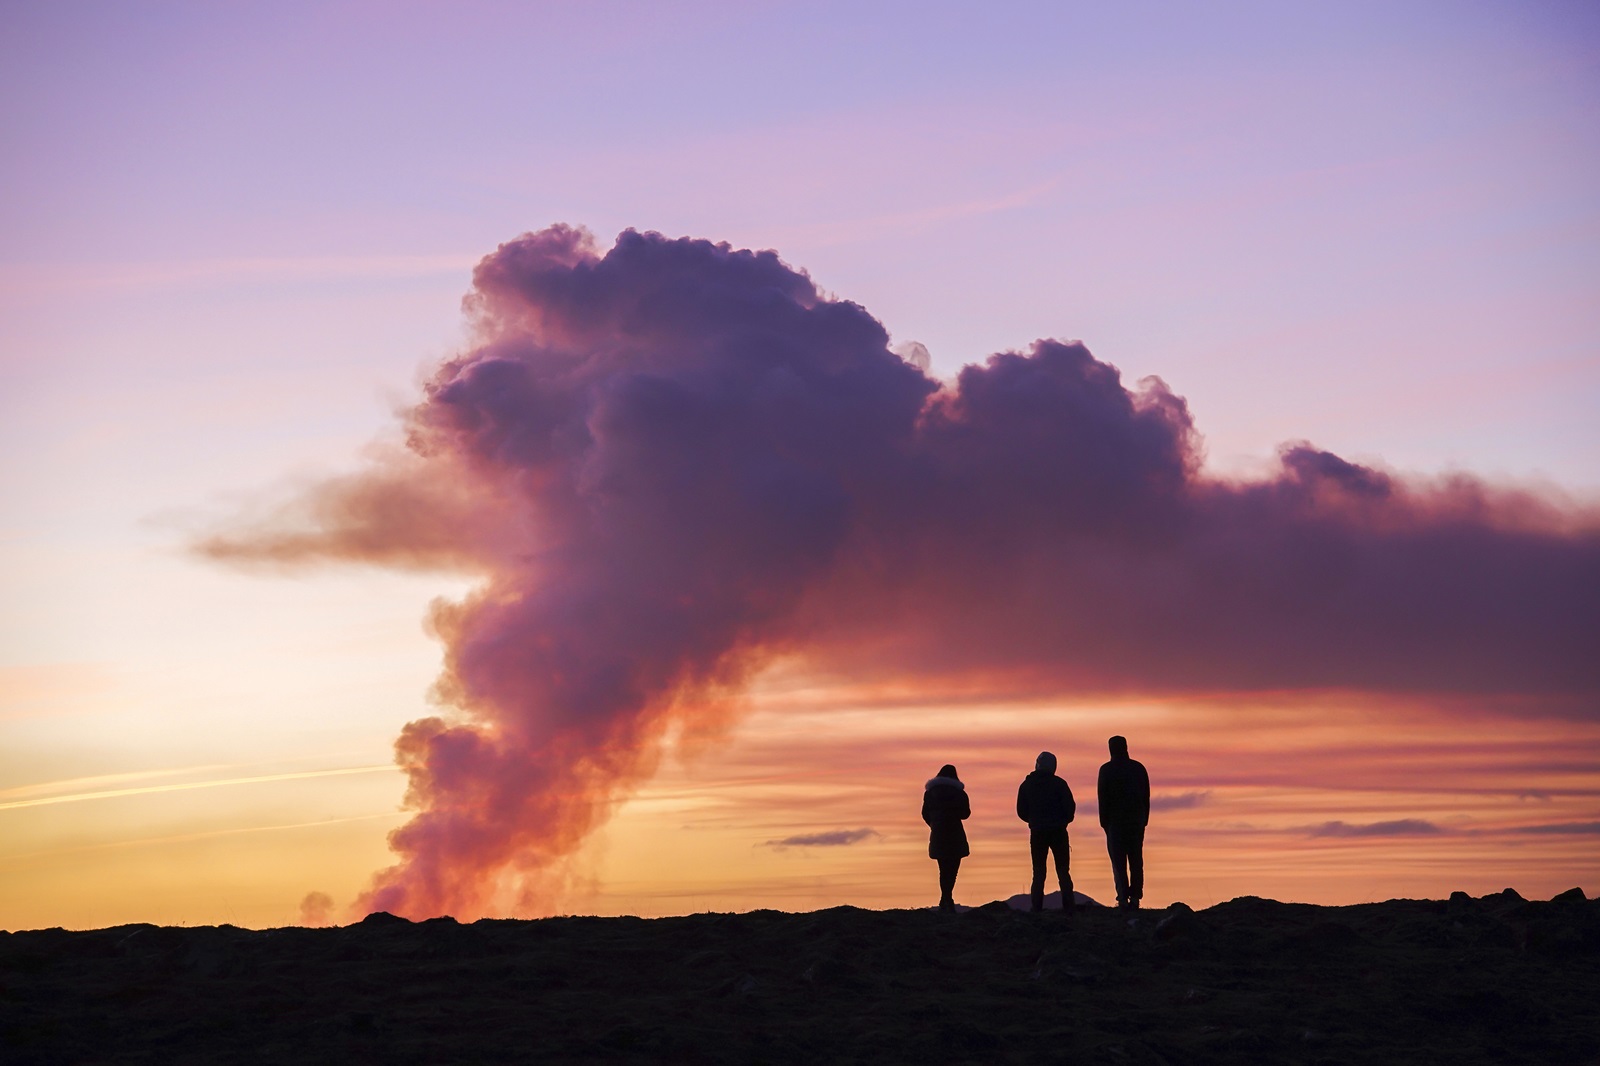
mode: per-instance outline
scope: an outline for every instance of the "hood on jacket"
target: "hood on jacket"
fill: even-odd
[[[925,791],[937,786],[950,786],[960,790],[964,791],[964,784],[957,778],[941,774],[927,781],[925,785]]]
[[[1057,768],[1057,757],[1049,751],[1043,751],[1037,756],[1035,770],[1048,775],[1053,775]]]

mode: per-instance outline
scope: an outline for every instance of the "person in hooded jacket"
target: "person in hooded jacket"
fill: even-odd
[[[1067,783],[1056,775],[1057,758],[1046,750],[1037,756],[1035,770],[1026,777],[1019,787],[1017,798],[1017,815],[1029,825],[1032,866],[1031,910],[1042,912],[1047,855],[1053,854],[1061,893],[1063,911],[1070,913],[1075,903],[1071,878],[1067,826],[1075,817],[1075,800]]]
[[[1108,852],[1111,860],[1119,908],[1136,911],[1142,898],[1143,880],[1142,847],[1150,810],[1150,789],[1148,773],[1142,763],[1130,758],[1126,738],[1113,735],[1108,742],[1110,758],[1099,770],[1097,789],[1100,823],[1105,832]]]
[[[922,806],[922,819],[930,827],[929,856],[937,861],[941,894],[940,910],[954,910],[952,891],[962,859],[971,853],[962,822],[971,814],[969,797],[953,765],[945,764],[935,777],[926,782]]]

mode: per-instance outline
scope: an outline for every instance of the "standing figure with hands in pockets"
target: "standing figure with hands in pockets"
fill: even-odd
[[[1075,903],[1069,865],[1068,825],[1075,817],[1075,800],[1067,783],[1056,775],[1057,759],[1053,753],[1046,751],[1037,755],[1035,771],[1026,776],[1018,790],[1017,815],[1029,825],[1032,867],[1031,908],[1034,912],[1042,911],[1047,855],[1053,855],[1065,913],[1071,913]]]
[[[1142,763],[1130,758],[1126,738],[1113,735],[1108,742],[1111,758],[1099,770],[1097,789],[1100,822],[1105,832],[1108,852],[1111,860],[1119,908],[1137,911],[1143,892],[1143,870],[1142,847],[1150,809],[1150,789],[1148,773]]]

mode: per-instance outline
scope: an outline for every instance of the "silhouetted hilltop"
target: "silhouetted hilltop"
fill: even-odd
[[[1004,902],[1013,909],[1023,911],[1031,911],[1031,894],[1023,891],[1010,897]],[[1061,891],[1057,890],[1044,894],[1042,901],[1044,910],[1061,910]],[[1104,905],[1081,892],[1073,891],[1075,907],[1100,908]]]
[[[1547,902],[1527,902],[1510,889],[1487,897],[1323,907],[1244,897],[1196,913],[1181,904],[1130,918],[1106,907],[1028,915],[1000,900],[954,916],[930,910],[869,911],[848,907],[798,914],[763,911],[657,919],[605,918],[410,922],[381,912],[342,929],[128,926],[85,932],[50,930],[0,934],[0,1059],[10,1065],[84,1062],[451,1062],[455,1061],[789,1063],[849,1062],[1362,1063],[1593,1062],[1600,1056],[1600,905],[1576,889]]]

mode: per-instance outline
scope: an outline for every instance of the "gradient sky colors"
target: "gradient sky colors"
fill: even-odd
[[[0,12],[0,279],[0,925],[293,921],[308,891],[348,904],[380,865],[403,785],[388,763],[398,727],[424,714],[441,651],[419,625],[431,598],[464,594],[466,579],[360,570],[269,576],[222,569],[185,551],[193,532],[360,465],[431,365],[465,345],[459,308],[474,263],[504,240],[559,220],[591,227],[604,248],[626,226],[766,248],[931,352],[937,377],[1039,337],[1080,338],[1130,382],[1157,373],[1190,404],[1214,476],[1259,477],[1293,439],[1425,479],[1458,470],[1539,489],[1593,525],[1600,400],[1600,23],[1584,5],[1489,3],[1118,8],[1009,5],[980,19],[958,6],[587,6],[581,11],[491,5],[58,6]],[[898,680],[790,678],[780,670],[757,681],[746,715],[671,742],[656,772],[559,876],[567,906],[609,913],[924,901],[932,877],[914,812],[921,781],[950,760],[973,782],[975,853],[957,894],[985,900],[1020,888],[1008,795],[1040,746],[1052,748],[1083,799],[1110,732],[1127,733],[1167,804],[1152,835],[1152,897],[1205,902],[1247,892],[1323,902],[1517,887],[1531,896],[1600,880],[1600,732],[1591,690],[1557,717],[1505,701],[1295,692],[1243,701],[1209,692],[1086,701],[1071,691],[1000,700]],[[1092,830],[1075,838],[1085,891],[1108,894]],[[789,838],[871,828],[848,846],[780,845]]]

